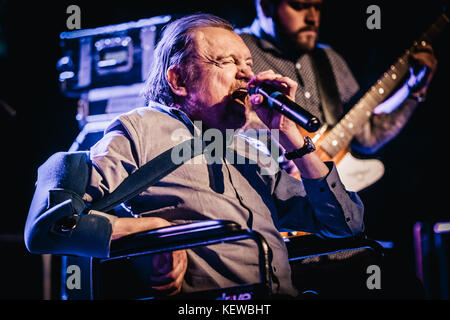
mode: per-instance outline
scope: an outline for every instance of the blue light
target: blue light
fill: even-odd
[[[61,81],[65,81],[65,80],[73,78],[75,75],[75,73],[71,71],[66,71],[62,72],[59,76],[59,80]]]
[[[408,96],[410,92],[410,90],[408,84],[409,83],[405,83],[398,91],[394,93],[391,97],[380,104],[374,109],[374,113],[377,114],[386,113],[390,113],[396,109]]]
[[[389,98],[382,103],[377,106],[374,110],[374,114],[378,114],[385,113],[389,114],[400,106],[403,101],[409,96],[411,88],[415,86],[421,82],[424,77],[426,73],[426,67],[423,67],[416,76],[411,68],[410,72],[410,76],[404,85],[396,92]]]

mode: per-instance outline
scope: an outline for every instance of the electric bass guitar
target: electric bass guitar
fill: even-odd
[[[332,161],[336,164],[341,180],[347,189],[353,191],[360,191],[375,183],[384,175],[384,166],[382,162],[376,159],[368,159],[364,160],[355,158],[350,151],[350,142],[362,129],[372,115],[375,109],[397,86],[400,82],[404,81],[405,77],[409,72],[410,65],[409,56],[415,47],[431,43],[450,21],[444,12],[413,45],[400,56],[396,61],[368,91],[334,127],[330,128],[326,125],[322,126],[316,133],[310,133],[298,126],[303,136],[309,136],[315,144],[319,157],[324,161]]]

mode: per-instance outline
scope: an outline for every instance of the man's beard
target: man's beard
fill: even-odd
[[[216,128],[220,130],[225,129],[238,129],[246,123],[246,105],[241,101],[237,101],[231,95],[224,98],[224,100],[216,105],[212,106],[207,105],[200,99],[187,99],[180,105],[180,109],[186,113],[192,120],[201,120],[205,129],[209,129],[211,127]],[[217,112],[217,117],[212,125],[204,116],[205,112]]]
[[[278,33],[278,37],[285,53],[291,56],[297,57],[305,53],[311,52],[315,48],[317,41],[317,28],[312,26],[308,26],[301,29],[294,34],[288,34]],[[301,33],[305,31],[316,31],[316,36],[310,35],[304,35]]]
[[[301,37],[303,38],[298,38],[298,41],[295,42],[297,51],[302,51],[309,52],[313,50],[316,44],[316,41],[317,37],[315,36],[310,35],[306,36]]]

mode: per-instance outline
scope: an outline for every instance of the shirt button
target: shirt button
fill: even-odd
[[[301,69],[301,65],[298,61],[295,65],[296,69],[299,70]]]
[[[309,99],[311,96],[310,92],[306,91],[305,94],[304,94],[307,99]]]

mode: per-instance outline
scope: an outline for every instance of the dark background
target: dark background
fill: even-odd
[[[56,62],[61,56],[58,35],[66,30],[67,6],[77,4],[81,9],[81,25],[83,29],[137,20],[164,14],[184,14],[202,11],[216,14],[229,20],[238,28],[251,24],[254,17],[253,0],[203,1],[186,0],[182,1],[166,0],[157,2],[128,0],[121,2],[93,1],[23,2],[0,0],[0,99],[17,112],[13,117],[4,107],[0,107],[2,200],[0,231],[0,299],[42,299],[41,257],[28,253],[23,245],[22,234],[36,179],[37,169],[51,154],[68,149],[79,132],[76,116],[76,100],[65,97],[59,92]],[[400,135],[374,156],[382,160],[386,168],[385,176],[371,188],[360,193],[366,207],[365,221],[368,235],[374,239],[394,242],[394,254],[406,272],[414,272],[412,225],[417,221],[448,219],[447,170],[447,110],[450,105],[447,98],[450,87],[446,78],[449,73],[449,33],[448,28],[434,47],[440,64],[430,88],[427,101],[418,108]],[[323,13],[320,41],[332,45],[347,61],[363,91],[369,88],[395,60],[438,16],[445,1],[426,1],[419,5],[409,1],[365,1],[327,1]],[[368,30],[366,26],[366,7],[375,3],[381,7],[381,30]]]

